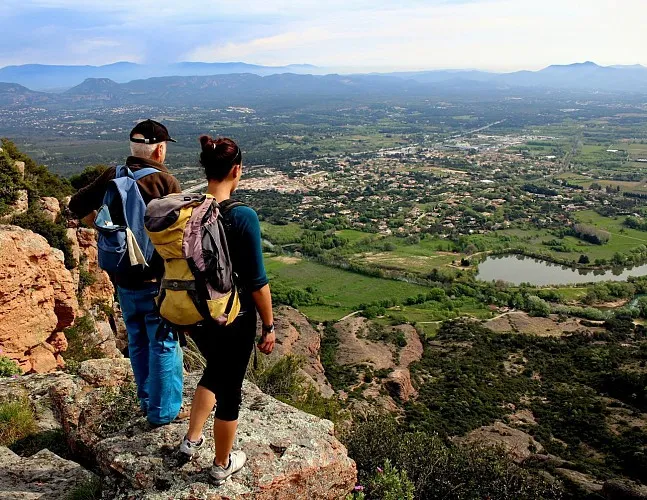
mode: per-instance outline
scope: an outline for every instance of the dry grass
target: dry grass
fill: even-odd
[[[25,398],[0,403],[0,446],[9,446],[37,431],[34,415],[30,402]]]

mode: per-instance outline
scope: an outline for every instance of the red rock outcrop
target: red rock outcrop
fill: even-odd
[[[0,226],[0,346],[4,355],[17,361],[24,372],[50,372],[63,364],[60,352],[67,347],[58,333],[73,323],[79,311],[72,274],[65,268],[60,252],[54,251],[43,237],[32,232],[15,226]]]
[[[61,207],[58,199],[54,197],[43,197],[40,201],[43,212],[46,218],[52,222],[56,221],[61,212]]]
[[[98,263],[97,235],[95,229],[83,228],[76,229],[76,236],[75,241],[78,242],[80,253],[80,267],[84,268],[95,279],[91,285],[84,288],[81,295],[81,301],[85,307],[89,307],[97,302],[102,302],[111,307],[114,300],[114,288],[107,273],[100,269]]]
[[[276,348],[269,359],[277,359],[288,354],[292,354],[302,357],[305,361],[302,371],[308,380],[326,397],[332,396],[334,392],[326,378],[324,368],[320,360],[321,334],[308,321],[306,317],[297,310],[288,306],[281,306],[275,309],[275,320],[277,341]]]

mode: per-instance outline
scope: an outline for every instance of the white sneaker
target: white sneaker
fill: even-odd
[[[180,446],[179,451],[188,458],[192,459],[201,448],[205,441],[205,436],[202,434],[197,442],[191,441],[185,436]]]
[[[210,470],[210,475],[216,486],[220,486],[229,478],[234,474],[240,471],[245,464],[247,459],[246,454],[241,450],[231,452],[229,459],[229,464],[227,468],[215,465]]]

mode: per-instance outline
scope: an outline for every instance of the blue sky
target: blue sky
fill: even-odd
[[[403,0],[399,1],[365,0],[236,1],[226,0],[211,1],[113,0],[90,2],[86,0],[3,0],[0,12],[0,66],[29,63],[58,64],[104,64],[123,60],[145,63],[161,63],[191,60],[212,62],[237,61],[270,65],[308,63],[343,71],[408,69],[473,68],[496,70],[537,69],[547,65],[592,60],[601,64],[647,64],[647,33],[643,23],[647,15],[647,0]]]

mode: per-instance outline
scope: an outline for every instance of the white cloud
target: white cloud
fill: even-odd
[[[545,0],[540,3],[527,0],[494,0],[476,3],[420,5],[409,8],[349,10],[331,9],[328,16],[283,25],[281,33],[240,42],[219,42],[205,45],[189,52],[187,58],[197,60],[245,60],[262,64],[286,64],[305,61],[326,67],[369,68],[454,68],[474,67],[496,69],[538,68],[552,63],[568,63],[590,59],[605,64],[646,62],[647,31],[642,26],[647,7],[645,0],[625,0],[620,10],[615,2],[604,0],[590,0],[586,4],[572,0]]]
[[[169,60],[240,61],[263,64],[311,63],[326,67],[368,70],[406,68],[479,68],[499,70],[542,67],[549,64],[591,60],[604,64],[647,63],[647,32],[642,25],[647,13],[647,0],[491,0],[407,0],[398,3],[382,0],[316,0],[286,1],[185,0],[181,2],[153,0],[115,0],[93,3],[82,0],[3,0],[4,10],[13,16],[21,14],[25,20],[47,11],[47,19],[36,21],[40,25],[25,25],[24,32],[36,34],[18,39],[10,21],[0,20],[0,65],[8,61],[100,64],[117,60],[158,60],[165,57]]]

